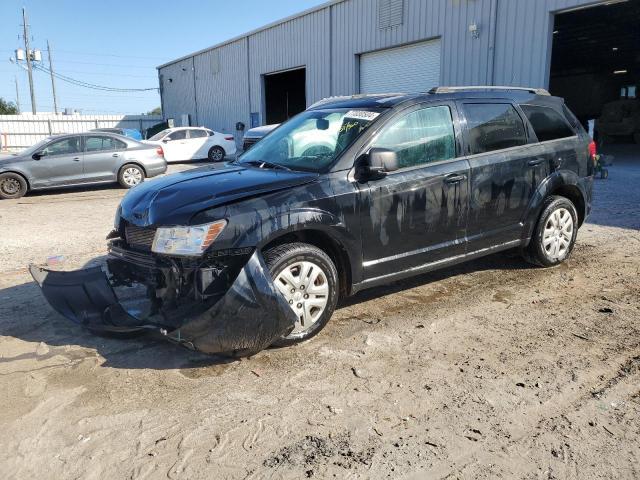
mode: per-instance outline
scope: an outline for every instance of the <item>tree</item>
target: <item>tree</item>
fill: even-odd
[[[16,106],[14,103],[7,101],[0,97],[0,114],[18,114],[18,111]]]
[[[157,107],[152,110],[148,112],[147,111],[147,115],[162,115],[161,107]]]

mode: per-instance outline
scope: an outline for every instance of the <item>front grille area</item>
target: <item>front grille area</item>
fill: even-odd
[[[127,223],[125,225],[125,239],[127,244],[132,248],[146,251],[151,250],[152,245],[156,231],[156,228],[152,227],[141,227]]]

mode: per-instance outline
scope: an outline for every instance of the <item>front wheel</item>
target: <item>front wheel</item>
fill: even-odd
[[[273,346],[289,346],[310,339],[322,330],[331,317],[336,307],[338,296],[338,277],[336,268],[330,257],[323,251],[315,246],[303,243],[291,243],[274,247],[264,253],[264,257],[273,279],[275,285],[296,315],[297,319],[293,329],[287,334],[274,342]]]
[[[120,185],[124,188],[129,189],[143,182],[145,178],[145,174],[141,167],[137,165],[133,164],[127,164],[122,167],[119,172],[118,177],[118,181]]]
[[[576,210],[572,202],[565,197],[555,196],[550,196],[545,203],[533,236],[524,256],[526,260],[539,266],[550,267],[560,264],[569,257],[575,244],[578,226],[578,219]]]
[[[208,154],[208,159],[213,162],[217,162],[222,161],[225,157],[225,152],[223,148],[218,146],[214,146],[209,149]]]
[[[26,180],[20,175],[13,173],[6,173],[4,174],[0,174],[0,198],[5,199],[15,199],[20,198],[27,193],[28,187]]]

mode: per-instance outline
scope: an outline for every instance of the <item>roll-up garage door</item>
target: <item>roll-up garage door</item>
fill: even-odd
[[[440,77],[441,41],[437,39],[411,45],[383,50],[360,55],[360,93],[375,93],[404,92],[408,93],[425,92],[431,88],[439,85]]]

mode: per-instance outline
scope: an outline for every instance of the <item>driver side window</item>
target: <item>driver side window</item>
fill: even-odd
[[[172,132],[167,138],[167,139],[172,141],[177,140],[181,140],[186,139],[187,130],[178,130],[178,131]]]
[[[391,149],[397,153],[399,168],[406,168],[455,158],[455,136],[451,112],[448,106],[436,106],[413,111],[393,121],[386,126],[371,147]]]
[[[55,141],[46,146],[46,148],[42,151],[48,156],[61,155],[65,155],[72,154],[80,152],[80,137],[70,137],[61,140]]]

